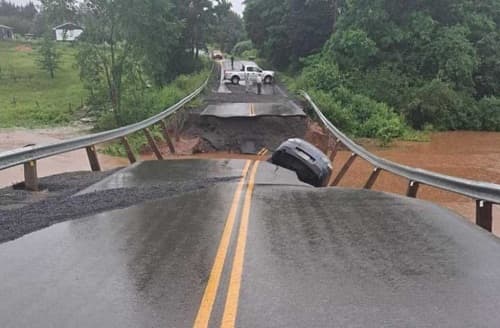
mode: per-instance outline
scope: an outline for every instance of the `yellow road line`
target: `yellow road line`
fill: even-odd
[[[237,187],[226,222],[220,242],[206,288],[194,323],[193,327],[198,328],[204,328],[208,327],[209,322],[215,300],[228,250],[233,229],[243,188],[251,163],[251,161],[247,161],[242,172],[242,177]]]
[[[251,171],[245,197],[245,201],[243,205],[240,225],[236,248],[233,261],[229,285],[221,326],[221,328],[231,328],[235,327],[237,313],[240,293],[246,244],[247,238],[249,218],[252,198],[255,183],[256,173],[260,162],[255,162]]]

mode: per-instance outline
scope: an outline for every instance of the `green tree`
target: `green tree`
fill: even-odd
[[[217,17],[217,21],[216,25],[213,29],[213,38],[215,42],[223,52],[230,52],[235,46],[238,42],[242,41],[245,37],[245,32],[242,18],[238,15],[232,11],[228,11],[227,13],[223,13]]]
[[[127,65],[132,54],[132,49],[130,44],[124,37],[125,31],[124,18],[133,8],[128,7],[125,1],[91,0],[85,2],[86,15],[84,16],[85,26],[85,31],[81,38],[79,52],[77,57],[80,70],[80,74],[82,79],[87,81],[86,85],[90,87],[93,82],[104,81],[97,86],[104,86],[107,91],[107,95],[111,110],[118,125],[123,125],[122,108],[122,93],[124,76],[127,71]]]
[[[319,51],[332,32],[337,10],[335,6],[338,1],[314,0],[247,0],[244,15],[246,30],[250,39],[261,54],[279,68],[285,68],[291,63],[297,64],[300,58]]]
[[[38,59],[37,61],[40,68],[47,71],[52,79],[55,77],[55,71],[59,68],[60,60],[60,54],[57,50],[55,41],[52,40],[51,35],[46,35],[43,39],[39,49],[38,50]]]
[[[46,19],[46,23],[53,26],[66,22],[73,22],[77,21],[77,0],[40,0],[41,4],[41,9]]]

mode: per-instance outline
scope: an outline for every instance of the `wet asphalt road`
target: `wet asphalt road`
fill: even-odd
[[[201,116],[211,116],[221,118],[226,118],[243,117],[247,118],[263,116],[277,116],[281,117],[300,116],[306,116],[303,110],[290,100],[288,103],[234,103],[214,105],[208,106],[201,114]]]
[[[463,220],[455,214],[428,203],[375,192],[340,189],[315,189],[298,182],[293,173],[263,162],[256,166],[249,161],[216,161],[146,162],[117,173],[87,191],[102,191],[139,184],[144,187],[170,178],[180,183],[186,178],[229,178],[228,182],[203,189],[184,192],[179,195],[56,225],[0,245],[0,327],[338,327],[497,327],[500,320],[500,245],[498,239]]]

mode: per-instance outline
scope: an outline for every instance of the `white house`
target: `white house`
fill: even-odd
[[[83,32],[83,28],[78,25],[71,23],[68,22],[60,25],[53,28],[54,33],[57,41],[75,41]]]

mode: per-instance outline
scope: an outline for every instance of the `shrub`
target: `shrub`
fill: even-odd
[[[415,90],[411,101],[406,107],[404,111],[409,122],[415,129],[423,129],[426,124],[432,124],[437,130],[444,130],[448,129],[452,130],[465,129],[473,130],[481,128],[481,120],[477,106],[473,99],[452,89],[448,84],[440,80],[436,79]]]
[[[500,131],[500,99],[495,97],[486,97],[481,99],[478,105],[482,123],[482,129],[488,131]]]

